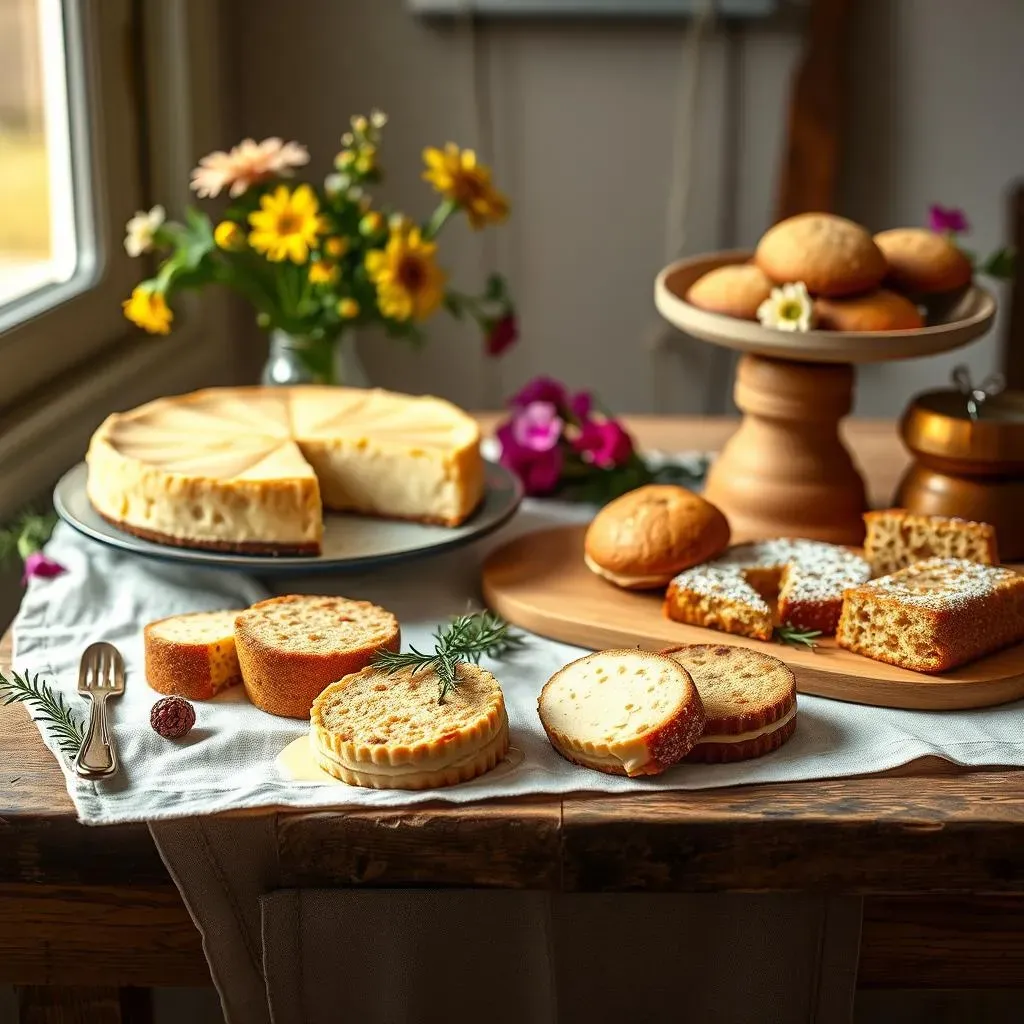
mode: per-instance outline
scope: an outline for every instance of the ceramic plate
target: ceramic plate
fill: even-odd
[[[318,556],[283,556],[249,555],[177,547],[150,542],[118,529],[96,513],[86,495],[87,466],[83,461],[66,473],[54,490],[54,506],[59,516],[76,530],[101,543],[143,556],[173,562],[241,571],[256,575],[362,571],[381,565],[434,554],[466,544],[497,529],[513,516],[522,499],[522,488],[516,477],[499,464],[486,462],[484,502],[462,526],[452,528],[345,514],[326,514],[322,553]]]

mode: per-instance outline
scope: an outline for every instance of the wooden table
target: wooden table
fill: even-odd
[[[1024,774],[1012,771],[960,771],[931,758],[885,776],[620,797],[585,795],[497,801],[475,805],[419,805],[412,811],[362,809],[332,813],[276,813],[282,886],[479,886],[570,891],[722,891],[813,890],[866,895],[860,983],[863,987],[1024,987]],[[78,824],[60,771],[20,706],[0,709],[0,981],[22,986],[24,1020],[64,1020],[44,1007],[88,1004],[96,1021],[146,1020],[145,1000],[131,997],[129,986],[201,985],[210,983],[198,935],[143,825],[88,828]],[[905,462],[890,423],[851,423],[846,434],[867,476],[874,503],[887,503]],[[669,450],[717,448],[733,427],[729,420],[635,419],[630,424],[645,445]],[[10,634],[0,644],[0,668],[10,665]]]

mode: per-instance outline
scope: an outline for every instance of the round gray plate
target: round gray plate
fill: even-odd
[[[497,463],[486,463],[484,502],[462,526],[452,528],[345,514],[326,514],[322,553],[317,556],[247,555],[161,545],[130,535],[107,522],[94,510],[86,494],[87,465],[83,462],[70,469],[59,481],[54,492],[54,507],[59,516],[80,533],[107,545],[143,556],[173,562],[242,571],[255,575],[361,571],[383,564],[429,555],[466,544],[497,529],[513,516],[523,497],[520,481],[509,471]]]

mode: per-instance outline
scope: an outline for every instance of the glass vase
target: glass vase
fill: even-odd
[[[306,384],[341,385],[351,387],[369,387],[369,379],[357,352],[354,333],[346,330],[335,338],[317,339],[293,335],[278,329],[271,331],[269,353],[261,375],[261,383],[270,386],[282,386]]]

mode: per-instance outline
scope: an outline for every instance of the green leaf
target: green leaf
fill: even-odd
[[[483,298],[488,301],[498,301],[504,299],[506,294],[506,283],[504,277],[497,273],[492,273],[488,278]]]
[[[84,727],[65,702],[62,694],[56,693],[36,675],[32,677],[12,671],[9,678],[0,673],[0,704],[26,703],[37,712],[37,720],[44,723],[55,739],[62,752],[70,759],[76,756],[84,739]]]
[[[795,647],[804,647],[811,650],[816,649],[817,645],[816,641],[823,633],[819,630],[808,630],[799,628],[788,622],[774,629],[774,638],[776,642]]]
[[[443,300],[445,309],[457,320],[462,320],[464,315],[464,307],[462,298],[455,293],[446,293]]]
[[[997,280],[1009,280],[1013,278],[1015,267],[1015,254],[1013,249],[1001,248],[988,257],[981,269],[984,274]]]

